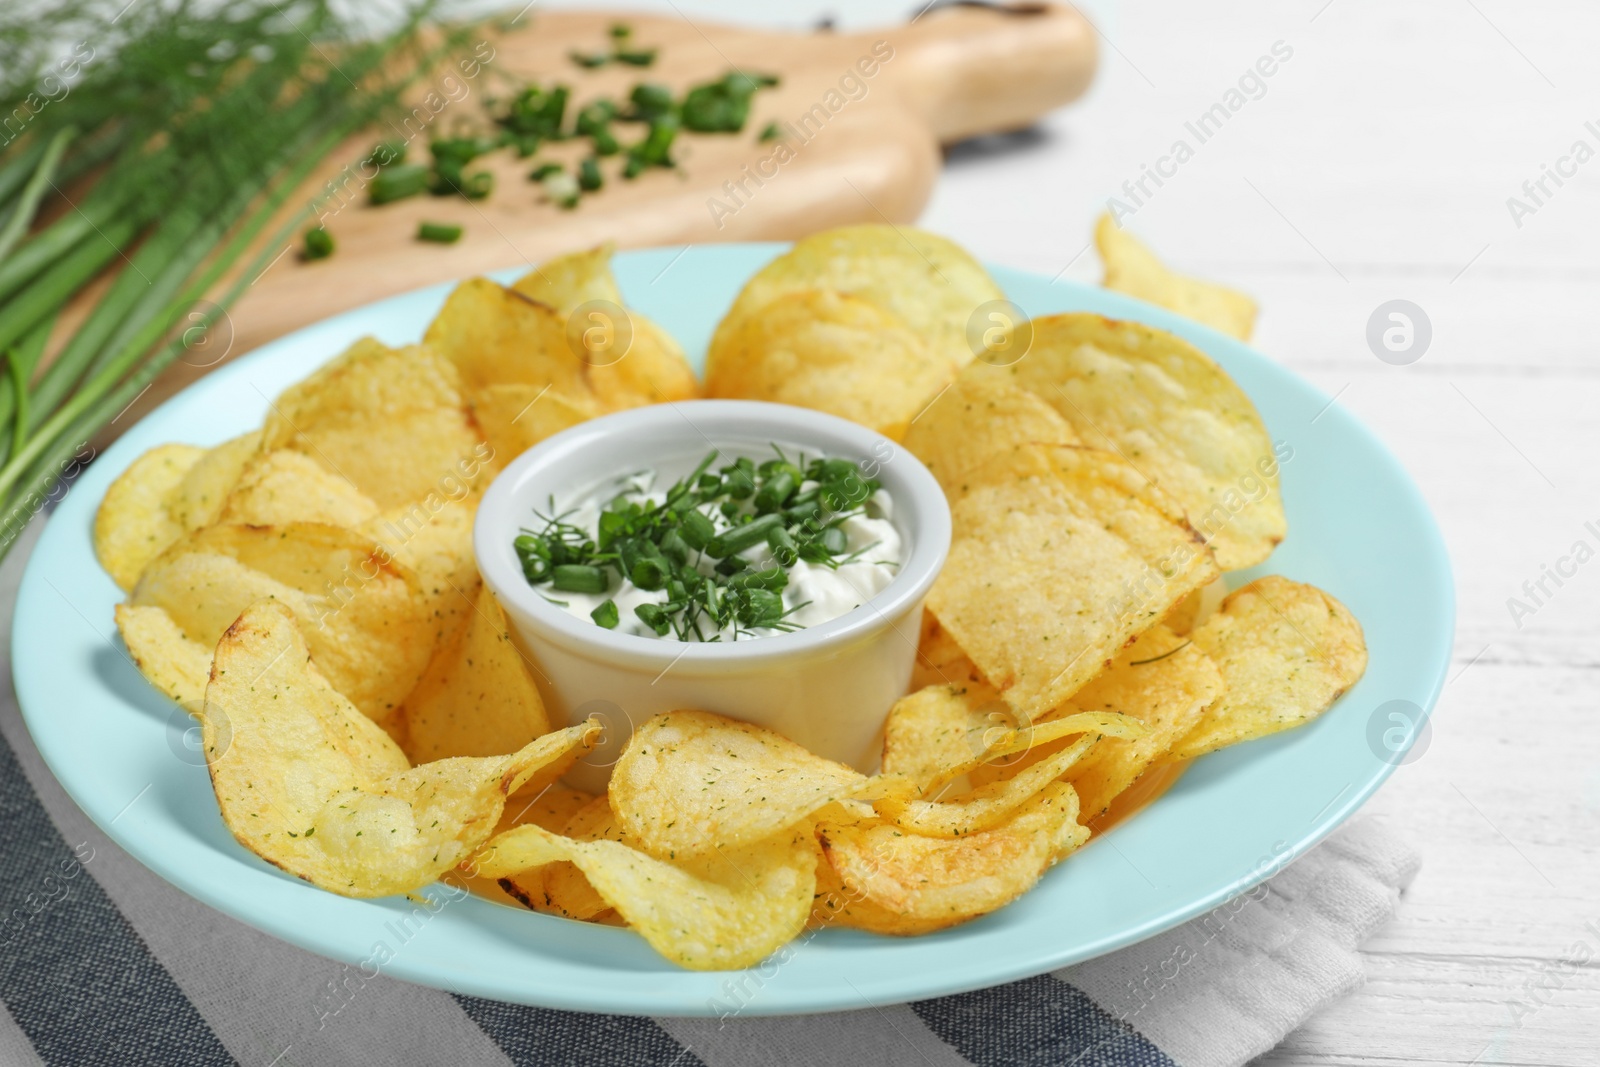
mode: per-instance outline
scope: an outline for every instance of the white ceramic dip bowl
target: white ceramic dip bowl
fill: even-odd
[[[923,600],[945,561],[952,532],[946,499],[934,478],[915,457],[885,436],[849,421],[808,409],[750,401],[704,400],[642,407],[597,418],[552,436],[512,461],[488,488],[476,515],[473,546],[482,577],[507,613],[515,639],[530,659],[553,725],[567,725],[595,715],[606,726],[601,742],[567,779],[590,792],[602,790],[635,725],[663,712],[682,709],[706,710],[770,728],[820,755],[870,772],[876,768],[886,712],[906,690],[914,667]],[[512,541],[525,528],[538,528],[552,501],[562,510],[642,469],[655,470],[664,486],[687,474],[714,448],[720,465],[742,456],[768,460],[774,443],[786,450],[855,461],[864,478],[877,478],[893,503],[890,518],[902,539],[901,565],[891,582],[860,606],[826,622],[786,633],[709,643],[645,637],[609,630],[550,603],[526,579]]]

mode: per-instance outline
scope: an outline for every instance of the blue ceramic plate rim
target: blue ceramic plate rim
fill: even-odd
[[[1290,537],[1267,564],[1229,577],[1233,585],[1273,571],[1320,585],[1345,601],[1365,625],[1372,654],[1367,675],[1329,713],[1307,727],[1204,757],[1156,803],[1056,868],[1016,904],[967,925],[920,938],[892,939],[836,928],[808,935],[746,974],[684,972],[663,961],[629,930],[572,923],[429,887],[425,906],[402,897],[360,902],[325,893],[273,869],[237,845],[219,820],[203,764],[186,743],[187,716],[144,684],[115,637],[111,608],[122,596],[95,563],[90,536],[94,511],[109,482],[146,448],[172,439],[208,446],[258,423],[269,397],[369,331],[390,343],[414,341],[451,286],[435,285],[368,305],[289,334],[213,372],[151,413],[95,461],[62,500],[32,552],[16,604],[12,652],[16,685],[25,719],[46,761],[74,801],[117,843],[169,882],[219,910],[289,942],[337,960],[458,993],[578,1011],[694,1016],[783,1014],[852,1009],[954,993],[1035,975],[1113,951],[1203,914],[1269,876],[1338,827],[1385,780],[1425,729],[1421,721],[1395,745],[1386,709],[1399,699],[1430,713],[1446,678],[1453,640],[1454,592],[1445,544],[1420,492],[1395,458],[1352,415],[1297,376],[1232,338],[1119,294],[996,266],[992,272],[1011,298],[1030,315],[1082,309],[1168,329],[1195,343],[1230,371],[1257,403],[1274,438],[1294,449],[1282,468]],[[699,365],[711,330],[747,277],[786,246],[764,242],[622,252],[614,264],[629,304],[669,328]]]

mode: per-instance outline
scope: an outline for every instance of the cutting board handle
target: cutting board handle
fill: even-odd
[[[1044,3],[994,4],[967,2],[932,8],[888,36],[898,54],[886,67],[908,106],[922,114],[941,144],[983,133],[1024,127],[1049,111],[1081,95],[1093,78],[1097,63],[1097,45],[1094,27],[1072,6]]]

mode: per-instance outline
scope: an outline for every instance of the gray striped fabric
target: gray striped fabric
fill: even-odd
[[[380,976],[373,979],[264,935],[185,896],[123,853],[78,810],[46,769],[22,723],[10,682],[10,629],[17,582],[40,523],[36,523],[0,569],[0,647],[6,654],[0,693],[0,1067],[28,1064],[176,1067],[189,1064],[308,1065],[482,1064],[695,1067],[797,1067],[801,1065],[1082,1065],[1217,1067],[1240,1064],[1270,1048],[1319,1007],[1363,981],[1358,944],[1390,915],[1417,866],[1415,853],[1372,820],[1355,822],[1256,891],[1200,920],[1106,958],[1006,986],[906,1005],[880,1005],[825,1017],[719,1020],[581,1015],[460,996]]]

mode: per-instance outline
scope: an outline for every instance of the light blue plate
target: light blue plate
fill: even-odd
[[[359,902],[326,893],[274,870],[237,845],[220,820],[205,768],[185,738],[189,717],[146,685],[125,654],[112,622],[120,592],[96,564],[91,545],[92,516],[107,486],[138,454],[165,441],[212,445],[260,423],[269,399],[366,333],[396,345],[418,339],[450,288],[439,285],[379,302],[298,331],[210,374],[140,422],[89,468],[58,508],[32,555],[15,610],[13,662],[22,709],[41,752],[71,796],[107,834],[162,877],[223,912],[315,952],[353,964],[370,961],[392,976],[463,993],[567,1009],[623,1013],[715,1015],[742,1004],[745,1015],[815,1012],[926,998],[1022,978],[1112,951],[1199,915],[1262,879],[1335,829],[1386,779],[1417,732],[1391,716],[1401,700],[1429,710],[1443,683],[1452,645],[1453,589],[1445,547],[1419,492],[1391,454],[1348,413],[1291,373],[1232,339],[1114,293],[997,268],[996,278],[1029,315],[1085,309],[1170,329],[1202,347],[1234,375],[1258,406],[1274,439],[1294,449],[1281,468],[1290,536],[1263,568],[1325,588],[1347,604],[1364,626],[1371,658],[1365,678],[1315,724],[1200,759],[1158,802],[1054,870],[1020,901],[981,920],[931,936],[895,940],[837,928],[823,931],[769,962],[731,994],[730,974],[679,971],[629,931],[543,916],[469,897],[451,902],[438,885],[426,892],[443,904],[427,912],[403,898]],[[715,324],[747,277],[782,248],[776,245],[726,245],[623,253],[615,267],[630,304],[669,329],[698,363]]]

